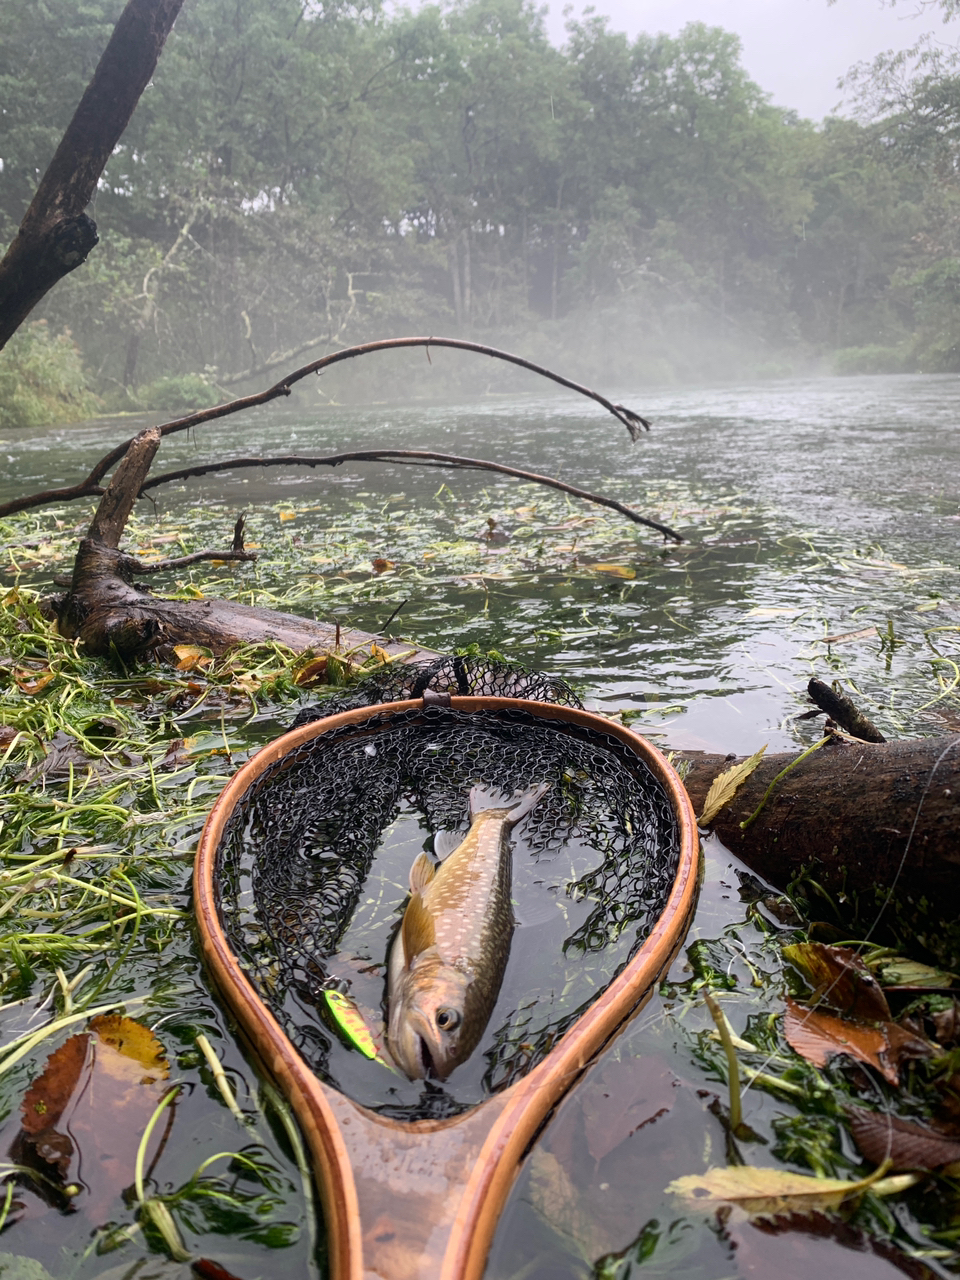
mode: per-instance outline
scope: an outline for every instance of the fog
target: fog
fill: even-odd
[[[742,40],[744,65],[753,79],[770,94],[776,104],[793,108],[806,117],[818,120],[844,105],[844,95],[837,82],[854,63],[873,59],[881,51],[909,49],[924,34],[955,45],[960,34],[960,22],[944,23],[937,11],[920,9],[909,1],[892,8],[878,0],[838,0],[831,6],[824,0],[602,0],[594,6],[597,13],[610,17],[610,28],[634,37],[642,31],[675,34],[692,20],[734,31]],[[548,30],[557,45],[564,41],[567,5],[561,0],[554,0],[549,7]],[[579,16],[585,7],[579,3],[572,8],[572,16]]]

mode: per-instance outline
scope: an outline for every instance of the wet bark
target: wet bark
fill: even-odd
[[[725,846],[760,875],[783,890],[792,883],[817,919],[831,921],[858,936],[874,927],[874,936],[907,935],[949,965],[960,963],[960,734],[873,744],[838,738],[811,754],[777,782],[757,817],[745,829],[741,827],[757,810],[773,780],[799,753],[767,756],[710,826]],[[687,752],[689,767],[684,783],[699,814],[712,779],[738,761],[732,757]]]
[[[96,225],[86,212],[106,163],[128,123],[142,93],[150,79],[183,0],[128,0],[91,80],[38,187],[17,234],[0,263],[0,349],[36,305],[61,278],[83,263],[98,241]]]

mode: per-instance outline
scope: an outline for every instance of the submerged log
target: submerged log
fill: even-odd
[[[784,890],[791,885],[808,904],[813,917],[842,926],[849,936],[903,936],[924,946],[932,955],[952,967],[960,963],[960,734],[873,744],[837,737],[795,765],[776,783],[755,819],[744,826],[760,807],[773,781],[800,753],[767,755],[710,825],[728,850],[767,880]],[[713,778],[739,761],[734,757],[684,752],[688,768],[683,781],[699,814]]]

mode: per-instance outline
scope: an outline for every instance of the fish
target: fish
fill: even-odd
[[[387,987],[388,1022],[387,1045],[391,1057],[411,1080],[430,1077],[443,1081],[474,1052],[493,1010],[507,963],[514,923],[510,892],[511,878],[510,831],[548,791],[549,783],[541,783],[511,797],[477,784],[470,792],[470,831],[437,868],[425,852],[417,856],[410,870],[410,895],[401,924],[389,952]]]

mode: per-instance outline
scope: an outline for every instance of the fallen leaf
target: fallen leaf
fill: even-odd
[[[899,1069],[901,1061],[910,1057],[930,1057],[934,1048],[890,1021],[871,1025],[852,1021],[829,1013],[804,1008],[787,998],[783,1032],[787,1041],[794,1050],[818,1067],[824,1067],[832,1056],[844,1054],[876,1069],[893,1085],[899,1084]]]
[[[804,611],[801,609],[785,607],[756,607],[747,611],[743,616],[747,617],[770,618],[779,617],[790,617],[797,616]]]
[[[889,1161],[893,1169],[900,1170],[933,1170],[960,1160],[960,1141],[922,1125],[890,1115],[849,1105],[846,1110],[852,1136],[863,1157],[877,1166]]]
[[[783,947],[783,955],[788,962],[803,973],[813,988],[813,999],[846,1016],[871,1021],[889,1021],[891,1014],[887,1001],[874,975],[854,951],[848,948],[831,946],[816,941]]]
[[[629,580],[635,579],[636,575],[636,571],[630,567],[617,564],[607,563],[597,563],[587,566],[594,571],[606,573],[619,578]]]
[[[960,1037],[960,1004],[955,997],[950,1006],[931,1015],[935,1036],[938,1042],[943,1045],[955,1044]]]
[[[767,743],[743,762],[724,771],[714,779],[708,791],[698,823],[702,826],[711,823],[719,811],[733,799],[738,789],[758,766],[765,752]]]
[[[709,1209],[719,1203],[735,1203],[751,1214],[768,1215],[809,1212],[837,1207],[846,1199],[878,1184],[873,1177],[857,1181],[807,1176],[779,1169],[748,1166],[711,1168],[701,1175],[689,1175],[675,1180],[668,1185],[667,1190],[682,1197],[691,1205]]]
[[[891,988],[902,987],[936,989],[948,989],[960,980],[956,974],[901,957],[881,958],[874,966],[884,987]]]
[[[236,1276],[212,1260],[201,1258],[192,1260],[192,1269],[197,1276],[201,1277],[201,1280],[237,1280]]]
[[[8,725],[0,725],[0,747],[8,746],[16,737],[19,731],[12,726]]]
[[[47,668],[39,670],[16,668],[13,673],[14,680],[21,692],[30,695],[38,693],[55,679],[57,673]]]
[[[53,1200],[76,1201],[96,1226],[107,1220],[122,1190],[133,1181],[136,1154],[143,1131],[164,1092],[170,1068],[160,1044],[150,1030],[134,1020],[117,1014],[92,1018],[87,1031],[71,1037],[49,1056],[44,1070],[27,1089],[21,1107],[21,1129],[11,1151],[12,1158],[42,1171]],[[153,1152],[159,1148],[162,1131],[153,1137]]]
[[[279,518],[280,522],[289,522],[294,520],[298,517],[296,512],[283,511],[279,513]]]
[[[182,671],[188,671],[206,668],[213,662],[213,655],[210,649],[201,646],[180,644],[173,646],[173,650],[178,659],[176,669]]]
[[[388,652],[374,641],[371,644],[371,656],[382,664],[387,664],[391,662],[391,658]]]
[[[878,633],[876,626],[871,626],[859,630],[827,636],[819,638],[817,642],[833,645],[876,636]]]
[[[311,659],[296,674],[294,678],[295,682],[298,686],[307,686],[325,682],[327,675],[328,656],[325,655]]]
[[[568,1241],[577,1254],[585,1259],[595,1257],[601,1250],[602,1228],[595,1215],[580,1195],[563,1166],[556,1156],[538,1145],[534,1149],[530,1162],[530,1195],[534,1210]]]
[[[372,560],[372,566],[375,573],[380,574],[396,568],[395,562],[385,558],[377,557]]]
[[[630,1057],[604,1063],[598,1072],[591,1074],[578,1091],[588,1151],[594,1160],[598,1163],[638,1130],[666,1114],[672,1107],[679,1082],[676,1076],[662,1063],[643,1057]]]

